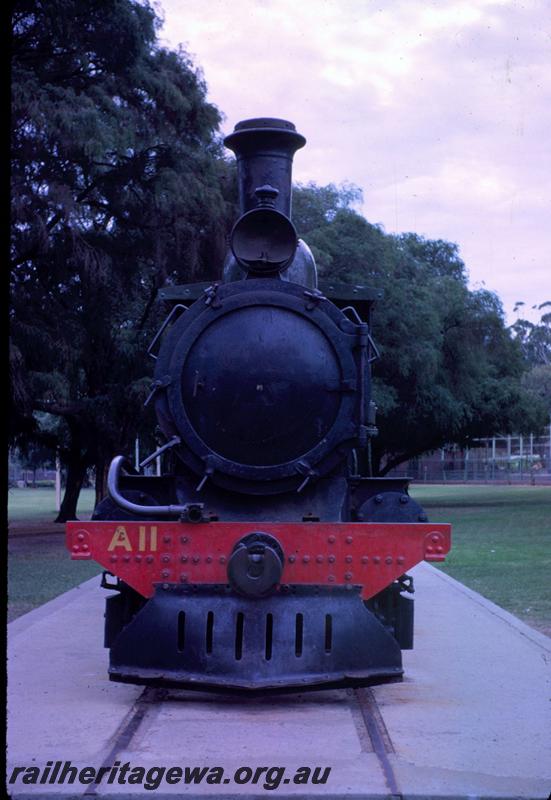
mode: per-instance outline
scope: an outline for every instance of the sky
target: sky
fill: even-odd
[[[238,120],[265,115],[291,120],[308,143],[294,158],[294,181],[338,184],[348,181],[363,189],[363,205],[358,210],[389,233],[408,232],[457,243],[468,272],[470,288],[489,288],[500,296],[510,324],[519,315],[512,312],[516,301],[523,301],[522,315],[536,322],[542,312],[532,308],[551,298],[551,0],[441,0],[435,3],[410,0],[160,0],[154,4],[165,20],[160,36],[161,43],[172,48],[182,45],[203,73],[210,99],[224,115],[222,131],[229,134]]]

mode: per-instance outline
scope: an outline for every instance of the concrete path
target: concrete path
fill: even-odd
[[[10,624],[8,674],[8,780],[15,767],[38,767],[38,773],[20,771],[8,790],[14,798],[167,796],[205,797],[318,796],[341,798],[547,798],[551,789],[551,640],[426,564],[416,567],[416,650],[404,653],[406,681],[357,692],[345,690],[253,698],[152,690],[107,681],[107,652],[102,648],[103,592],[96,577]],[[159,768],[196,767],[208,767],[201,784],[169,783],[158,780],[159,770],[149,773],[150,789],[128,783],[130,770]],[[100,784],[48,784],[51,772],[59,761],[58,773],[70,761],[69,767],[105,769]],[[295,784],[296,771],[301,767],[331,769],[325,783]],[[48,762],[52,762],[43,784],[22,782],[43,778]],[[110,769],[130,763],[124,776]]]

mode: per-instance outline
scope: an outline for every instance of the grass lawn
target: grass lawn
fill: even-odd
[[[470,485],[447,486],[418,485],[411,486],[411,495],[426,508],[430,520],[436,522],[450,522],[452,526],[452,549],[445,562],[437,567],[540,630],[551,636],[551,487]]]
[[[50,533],[26,535],[22,534],[10,535],[8,543],[8,620],[10,621],[101,572],[101,568],[94,561],[72,562],[65,546],[64,525],[58,524],[56,532]],[[10,522],[29,522],[33,528],[42,521],[50,531],[57,514],[55,507],[55,491],[51,488],[24,489],[12,488],[8,494],[8,517]],[[77,512],[84,518],[92,513],[95,493],[93,489],[86,489],[81,492]]]
[[[71,561],[69,554],[65,547],[64,532],[39,535],[10,537],[8,547],[8,621],[14,619],[101,572],[101,567],[93,561]]]
[[[29,520],[47,520],[52,523],[57,515],[55,507],[55,490],[51,488],[10,488],[8,492],[8,517],[10,521]],[[89,488],[81,490],[77,512],[83,515],[91,514],[94,504],[95,493],[93,489]]]

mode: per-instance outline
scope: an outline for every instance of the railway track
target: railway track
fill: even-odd
[[[291,694],[268,695],[253,697],[235,694],[225,695],[205,695],[183,690],[146,687],[138,697],[110,741],[101,765],[106,770],[122,760],[130,760],[135,748],[139,752],[143,742],[154,738],[159,718],[170,706],[179,708],[178,716],[185,717],[189,705],[193,706],[196,714],[197,703],[204,702],[207,714],[216,706],[231,706],[237,715],[241,711],[265,714],[270,717],[273,707],[281,709],[282,699],[286,705],[303,704],[306,699],[310,711],[317,705],[315,696],[319,697],[319,704],[325,713],[327,707],[324,702],[325,692],[312,692],[305,695]],[[388,798],[399,800],[402,796],[390,758],[395,750],[376,698],[375,692],[370,688],[330,690],[332,708],[346,709],[350,712],[362,753],[374,753],[388,789]],[[82,797],[93,797],[102,795],[102,788],[92,784],[83,793]],[[327,719],[327,728],[331,729],[331,715]],[[211,736],[217,736],[214,727]]]
[[[353,691],[353,696],[361,713],[363,725],[367,733],[372,750],[376,755],[384,775],[387,786],[392,797],[400,798],[401,794],[399,790],[397,780],[388,755],[395,752],[394,747],[376,699],[374,691],[370,688],[358,688]],[[362,729],[356,722],[356,728],[363,748],[364,744],[362,738]],[[355,716],[353,708],[353,716]]]

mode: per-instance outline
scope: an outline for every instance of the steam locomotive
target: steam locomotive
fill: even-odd
[[[232,231],[220,282],[164,288],[160,297],[173,307],[148,350],[156,362],[148,403],[153,403],[165,442],[141,464],[141,468],[161,457],[172,466],[164,475],[144,475],[120,455],[111,464],[108,480],[109,496],[97,506],[91,521],[67,523],[67,545],[73,559],[94,559],[104,567],[102,586],[113,591],[106,599],[105,646],[110,649],[109,677],[117,681],[213,690],[281,690],[360,685],[402,678],[401,650],[413,647],[413,581],[406,571],[422,560],[442,561],[450,546],[450,526],[428,523],[423,508],[408,495],[408,479],[370,477],[369,443],[377,431],[371,389],[371,364],[378,355],[371,333],[371,315],[379,290],[318,282],[313,255],[291,222],[291,172],[294,153],[306,143],[290,121],[260,117],[238,123],[224,144],[236,154],[241,213]]]

